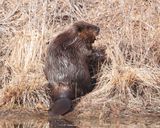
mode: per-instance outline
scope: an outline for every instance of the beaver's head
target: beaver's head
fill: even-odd
[[[100,31],[100,28],[98,26],[91,24],[88,23],[83,21],[79,21],[75,23],[74,22],[73,27],[74,29],[77,34],[77,41],[75,41],[75,46],[77,46],[78,45],[82,52],[84,52],[85,55],[89,55],[91,53],[92,49],[92,45],[96,39],[96,35],[97,37]]]
[[[84,37],[82,38],[90,38],[91,34],[94,38],[94,40],[99,33],[100,29],[99,27],[92,24],[90,24],[86,22],[82,21],[79,21],[73,24],[73,25],[78,33],[82,36]]]

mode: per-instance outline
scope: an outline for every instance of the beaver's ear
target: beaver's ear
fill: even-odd
[[[73,25],[76,30],[77,33],[78,31],[78,33],[83,31],[84,27],[83,22],[81,21],[74,23],[74,25]]]

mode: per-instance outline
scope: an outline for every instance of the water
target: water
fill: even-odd
[[[28,118],[22,116],[20,117],[16,117],[12,118],[6,117],[8,118],[0,118],[0,128],[160,128],[160,117],[139,117],[132,118],[134,117],[124,118],[115,118],[103,120],[103,121],[98,119],[82,120],[75,120],[70,121],[66,119],[60,118],[51,118],[53,119],[46,117],[31,117],[33,116],[27,117]]]

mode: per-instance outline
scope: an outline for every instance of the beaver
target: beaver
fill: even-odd
[[[51,105],[50,109],[49,113],[50,112],[55,115],[63,115],[67,113],[72,110],[72,100],[76,98],[84,95],[89,92],[94,88],[93,84],[91,84],[91,77],[89,71],[89,64],[88,59],[91,55],[93,51],[92,45],[96,39],[96,37],[99,33],[100,29],[98,26],[82,21],[79,21],[74,23],[71,27],[65,31],[61,33],[52,41],[50,43],[47,50],[44,72],[47,80],[48,80],[48,85],[51,91],[51,95],[54,105]]]

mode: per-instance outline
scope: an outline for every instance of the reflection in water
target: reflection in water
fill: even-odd
[[[14,124],[14,128],[23,128],[23,124]]]
[[[121,127],[130,128],[159,128],[160,126],[160,118],[156,117],[146,118],[148,117],[134,118],[131,119],[127,118],[120,118],[110,119],[104,120],[106,121],[92,119],[88,120],[73,120],[74,122],[74,124],[71,122],[64,119],[58,119],[38,118],[37,117],[33,119],[34,118],[25,118],[19,117],[21,118],[15,118],[9,119],[11,118],[5,119],[1,119],[0,117],[0,128],[79,128],[77,127],[82,128],[123,128]]]
[[[19,121],[18,123],[18,120],[10,120],[12,121],[6,120],[0,120],[0,128],[49,128],[47,123],[45,122],[40,122],[31,120],[29,121]]]
[[[60,119],[62,120],[58,119],[53,119],[49,121],[49,128],[78,128],[72,124],[74,123],[69,122],[71,121],[64,120]]]
[[[47,119],[37,119],[37,120],[35,119],[31,120],[33,119],[25,120],[14,119],[8,120],[10,119],[6,120],[6,119],[4,120],[0,119],[0,128],[79,128],[74,125],[73,124],[73,123],[66,120],[60,119],[53,119],[48,121]]]

